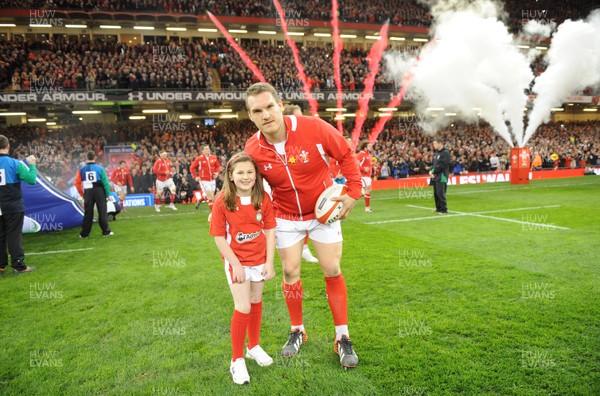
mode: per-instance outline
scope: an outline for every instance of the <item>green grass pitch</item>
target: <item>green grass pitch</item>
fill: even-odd
[[[362,200],[343,226],[345,245],[342,266],[348,287],[351,337],[361,361],[357,369],[343,370],[333,352],[333,325],[326,299],[323,275],[317,265],[303,263],[305,325],[310,339],[295,358],[285,360],[278,354],[286,339],[289,323],[280,285],[281,271],[266,285],[261,346],[274,357],[274,365],[263,368],[248,360],[251,383],[243,388],[232,383],[228,370],[230,354],[229,323],[233,307],[216,246],[208,233],[207,206],[180,205],[177,213],[165,208],[159,215],[153,208],[130,209],[110,225],[116,235],[103,239],[95,223],[90,239],[78,240],[79,228],[48,234],[23,236],[28,264],[39,266],[35,272],[13,276],[10,269],[0,279],[3,300],[0,316],[0,395],[231,395],[600,395],[600,234],[599,215],[600,177],[535,181],[524,187],[506,183],[448,187],[449,215],[435,215],[431,188],[376,191],[372,203],[375,213],[364,213]]]

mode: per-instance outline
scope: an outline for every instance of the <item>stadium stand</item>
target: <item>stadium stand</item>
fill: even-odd
[[[0,8],[61,9],[92,11],[106,10],[113,11],[148,12],[199,15],[209,11],[216,15],[250,17],[277,18],[277,12],[271,1],[260,1],[228,0],[219,1],[209,0],[174,0],[166,2],[157,0],[103,0],[99,1],[61,0],[42,1],[38,0],[0,0]],[[392,25],[403,26],[431,26],[431,15],[423,3],[416,0],[375,0],[369,1],[347,0],[339,2],[339,20],[345,22],[375,23],[380,24],[388,20]],[[505,19],[513,33],[519,32],[524,22],[530,19],[536,19],[559,24],[568,19],[579,19],[585,17],[593,8],[597,7],[597,2],[590,0],[559,2],[548,0],[505,0],[504,5],[507,15]],[[310,20],[331,20],[331,2],[324,0],[313,0],[299,2],[289,1],[281,1],[283,8],[296,18],[304,18]]]
[[[0,87],[12,91],[30,91],[31,81],[42,78],[53,83],[50,88],[65,90],[129,89],[134,91],[152,89],[199,90],[212,89],[214,78],[211,74],[212,68],[222,89],[243,89],[257,81],[243,63],[240,57],[228,44],[206,43],[199,39],[188,42],[165,44],[178,51],[170,51],[154,44],[129,45],[103,39],[68,41],[62,36],[58,35],[43,42],[18,39],[0,42]],[[257,63],[266,79],[282,90],[301,90],[301,84],[296,75],[291,50],[287,47],[279,47],[264,43],[246,46],[245,50]],[[334,89],[331,48],[307,47],[302,53],[302,60],[315,89]],[[343,91],[363,90],[363,79],[368,75],[368,51],[358,48],[348,47],[341,53]],[[376,89],[391,89],[393,85],[380,71],[376,78]]]
[[[41,79],[53,83],[48,88],[59,89],[64,91],[106,89],[150,90],[159,89],[182,90],[242,90],[258,80],[244,64],[239,54],[227,44],[212,42],[204,42],[200,39],[164,44],[177,50],[159,49],[161,45],[151,44],[129,45],[103,39],[68,41],[62,36],[58,35],[50,39],[40,42],[16,38],[10,41],[0,41],[0,89],[17,92],[30,90],[32,80]],[[291,50],[287,47],[277,46],[267,43],[255,43],[244,46],[244,50],[254,60],[266,79],[281,91],[300,91],[303,85],[296,75]],[[301,58],[314,90],[335,90],[331,47],[304,47]],[[341,53],[341,70],[342,88],[344,92],[363,91],[363,82],[368,74],[368,50],[348,45]],[[382,60],[375,82],[375,90],[393,90],[398,88],[385,74],[385,65]],[[536,57],[531,66],[536,76],[545,71],[543,53]],[[593,94],[593,87],[588,87],[581,94]],[[178,55],[163,55],[171,52]]]
[[[220,41],[204,41],[199,38],[161,43],[130,44],[102,38],[92,40],[54,35],[44,40],[34,41],[17,36],[0,42],[0,89],[11,92],[30,91],[32,81],[42,78],[51,84],[48,88],[66,91],[123,90],[242,90],[257,81],[230,45]],[[67,187],[86,150],[94,149],[102,161],[103,148],[108,144],[136,144],[136,163],[149,169],[159,149],[166,149],[173,154],[172,160],[182,171],[198,153],[198,144],[209,143],[224,162],[232,152],[240,150],[254,127],[249,121],[218,122],[214,129],[189,124],[188,131],[168,133],[153,130],[151,125],[127,123],[68,126],[57,131],[27,126],[9,126],[4,132],[14,140],[17,154],[32,153],[40,157],[40,167],[60,188]],[[276,13],[271,1],[248,2],[239,0],[212,1],[200,0],[175,0],[168,2],[152,0],[82,1],[68,0],[45,1],[25,0],[0,0],[0,7],[112,11],[202,14],[207,10],[219,15],[276,18]],[[573,167],[597,164],[599,141],[598,122],[552,123],[542,126],[530,142],[532,154],[539,151],[544,168]],[[375,145],[375,153],[380,165],[386,163],[392,178],[426,173],[431,163],[431,139],[416,123],[408,126],[397,118],[388,123]],[[498,155],[501,168],[507,166],[508,145],[485,125],[456,125],[439,131],[448,141],[458,171],[486,172],[491,170],[490,156]],[[340,20],[348,22],[364,22],[380,24],[388,18],[395,25],[429,26],[432,18],[424,6],[416,0],[377,0],[366,2],[351,0],[340,3]],[[244,43],[244,48],[270,82],[283,91],[301,91],[301,84],[296,75],[290,48],[266,42]],[[565,19],[584,17],[595,4],[586,0],[566,3],[507,0],[505,4],[511,27],[515,33],[526,20],[536,17],[542,21],[559,23]],[[301,57],[314,91],[334,89],[331,43],[323,47],[301,46]],[[361,91],[368,71],[368,50],[348,42],[341,55],[343,92]],[[311,20],[330,20],[330,1],[310,0],[302,3],[282,2],[290,15]],[[386,79],[384,71],[377,74],[375,90],[397,91],[398,87]],[[545,68],[542,54],[531,63],[534,74],[539,75]],[[363,131],[370,130],[375,120],[366,121]],[[593,94],[593,89],[589,87],[578,94]],[[346,131],[352,130],[353,122],[343,124]],[[165,50],[156,52],[157,45]]]
[[[208,68],[212,66],[208,54],[223,50],[209,44],[205,45],[199,40],[177,46],[183,53],[170,56],[167,48],[158,52],[153,52],[153,45],[145,44],[131,46],[113,41],[81,39],[75,42],[66,40],[63,36],[58,35],[43,42],[16,39],[9,41],[0,42],[0,88],[7,88],[14,91],[29,91],[32,79],[42,78],[53,83],[52,88],[60,88],[64,90],[89,90],[114,88],[138,90],[159,88],[180,89],[207,89]]]
[[[84,126],[70,127],[54,132],[28,126],[12,126],[3,131],[9,138],[14,140],[15,155],[22,158],[32,153],[39,158],[39,169],[50,178],[57,187],[63,191],[70,187],[70,182],[88,150],[95,150],[102,163],[105,145],[135,145],[136,149],[131,165],[140,171],[144,167],[150,171],[160,149],[165,149],[170,153],[172,162],[180,173],[187,169],[199,153],[201,144],[209,143],[222,163],[226,162],[230,155],[243,149],[246,139],[255,131],[255,127],[249,120],[224,122],[211,129],[192,125],[185,131],[166,133],[153,130],[152,125],[127,123],[115,124],[88,124]],[[543,169],[582,167],[600,165],[600,122],[550,123],[541,126],[528,145],[532,154],[539,152],[543,160]],[[390,168],[390,177],[397,178],[426,174],[432,163],[432,137],[423,133],[418,125],[407,126],[396,119],[389,122],[374,146],[374,155],[377,159],[376,176],[380,176],[381,167],[384,163]],[[458,162],[465,171],[482,173],[491,171],[490,157],[495,154],[499,157],[501,171],[509,167],[508,145],[486,125],[464,125],[458,123],[438,132],[446,140],[452,156],[451,170]],[[364,130],[371,128],[375,122],[368,120]],[[353,124],[345,124],[345,130],[351,130]],[[555,154],[559,159],[552,159]]]

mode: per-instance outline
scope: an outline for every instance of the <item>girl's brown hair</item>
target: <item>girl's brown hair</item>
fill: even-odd
[[[256,175],[256,180],[252,189],[251,200],[254,209],[259,210],[262,204],[264,192],[262,177],[258,169],[258,166],[254,160],[245,152],[240,152],[232,156],[226,165],[223,189],[223,197],[225,206],[228,210],[233,211],[236,209],[236,195],[237,189],[234,183],[231,175],[236,165],[243,162],[250,162],[253,164]]]

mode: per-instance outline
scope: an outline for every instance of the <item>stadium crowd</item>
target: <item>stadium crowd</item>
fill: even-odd
[[[270,81],[279,91],[300,91],[303,83],[298,79],[291,49],[287,46],[283,47],[278,47],[266,44],[253,44],[244,48],[248,54],[257,64],[267,81]],[[333,63],[332,58],[333,50],[331,46],[324,47],[302,47],[301,57],[306,73],[310,80],[312,90],[335,90]],[[341,53],[340,70],[343,91],[363,90],[364,86],[363,82],[369,73],[368,60],[368,50],[356,48],[345,48]],[[218,69],[222,86],[234,89],[244,89],[258,80],[249,69],[245,67],[239,54],[229,49],[221,56],[221,65]],[[375,89],[393,89],[393,83],[388,82],[381,71],[376,75],[375,84]]]
[[[133,45],[97,38],[92,41],[82,38],[77,41],[68,41],[64,36],[58,35],[43,41],[23,40],[19,38],[9,41],[0,41],[0,88],[12,91],[44,93],[61,91],[106,89],[147,90],[159,89],[180,90],[212,90],[216,86],[226,90],[242,90],[258,80],[243,62],[239,54],[226,43],[218,42],[204,42],[201,38],[177,43],[172,41],[164,44],[146,43]],[[245,52],[255,61],[265,78],[281,91],[300,91],[303,85],[297,75],[290,47],[265,43],[252,43],[244,45]],[[331,44],[324,47],[301,47],[301,59],[313,91],[326,90],[335,90]],[[341,79],[343,92],[362,91],[364,87],[363,82],[369,73],[368,50],[346,45],[341,54]],[[399,90],[392,79],[386,78],[386,66],[383,60],[375,80],[375,90]],[[537,76],[545,70],[544,56],[540,54],[530,65]],[[402,47],[405,53],[418,55],[418,47]],[[592,88],[587,88],[582,94],[592,94]]]
[[[69,9],[91,11],[118,11],[170,13],[199,15],[209,11],[216,15],[250,17],[277,18],[277,13],[272,1],[214,0],[174,0],[168,1],[146,0],[0,0],[0,7],[6,8],[51,9]],[[373,23],[382,23],[388,19],[392,25],[403,26],[431,26],[432,18],[427,7],[419,0],[374,0],[368,1],[346,0],[339,2],[339,19],[344,22]],[[565,2],[530,0],[503,0],[504,8],[507,14],[507,22],[513,32],[519,32],[524,22],[533,19],[560,24],[567,19],[579,19],[585,17],[593,8],[597,7],[597,2],[590,0],[581,0],[574,2]],[[312,0],[301,2],[289,1],[280,1],[287,15],[285,19],[302,20],[331,20],[331,2],[327,0]]]
[[[135,183],[139,183],[135,190],[146,192],[153,187],[152,165],[158,156],[159,150],[166,149],[174,167],[175,180],[179,191],[189,188],[183,180],[187,180],[192,189],[196,188],[195,181],[189,176],[189,167],[199,153],[202,144],[209,144],[221,163],[226,163],[230,155],[243,149],[246,139],[255,131],[255,127],[249,120],[219,122],[214,128],[200,127],[192,123],[177,131],[167,132],[157,130],[147,123],[93,124],[63,128],[57,131],[27,126],[10,126],[3,133],[15,142],[12,155],[20,159],[34,153],[38,158],[38,169],[50,179],[61,191],[69,188],[73,177],[88,150],[94,150],[97,154],[99,163],[105,164],[110,172],[118,163],[108,163],[104,155],[104,145],[125,145],[135,148],[129,163]],[[538,153],[542,161],[540,168],[549,169],[600,165],[600,121],[562,124],[552,123],[542,125],[526,146],[531,148],[532,160]],[[381,179],[390,178],[404,178],[417,175],[426,175],[433,161],[432,136],[425,134],[419,125],[400,121],[396,118],[388,123],[373,147],[373,156],[377,159],[373,176]],[[510,165],[508,144],[486,125],[465,125],[457,123],[438,132],[437,137],[444,139],[451,154],[451,173],[506,171]],[[374,124],[374,120],[367,120],[364,130],[370,130]],[[345,130],[352,130],[353,124],[345,124]]]
[[[208,53],[223,50],[211,44],[205,44],[200,41],[188,42],[176,45],[171,43],[165,45],[143,44],[129,46],[113,41],[80,39],[76,42],[66,40],[63,36],[58,35],[43,42],[16,39],[9,42],[0,41],[0,87],[10,87],[13,91],[78,90],[113,89],[117,88],[134,90],[159,88],[178,89],[212,89],[212,78],[206,68],[212,67]]]
[[[227,44],[215,42],[204,43],[201,38],[180,43],[128,45],[112,41],[80,39],[76,42],[68,41],[61,35],[42,42],[16,39],[9,42],[0,41],[0,86],[13,91],[29,91],[33,92],[108,89],[119,89],[140,90],[155,89],[212,90],[214,82],[209,69],[217,71],[221,87],[228,89],[243,89],[258,80],[243,63],[239,55]],[[301,88],[301,82],[296,76],[290,47],[278,47],[268,44],[253,44],[247,46],[246,51],[256,61],[264,76],[280,89],[296,90]],[[331,48],[308,47],[302,50],[302,59],[312,83],[313,89],[334,89]],[[342,52],[342,82],[345,91],[361,90],[368,71],[367,51],[357,48],[349,48]],[[376,78],[376,89],[391,88],[393,84],[387,83],[380,71]]]
[[[16,39],[9,42],[0,41],[0,88],[7,88],[12,91],[24,91],[41,92],[52,90],[65,90],[125,89],[134,90],[163,89],[188,90],[213,90],[214,81],[209,69],[215,69],[219,77],[219,85],[225,89],[244,89],[258,80],[244,64],[240,56],[227,44],[216,42],[205,43],[200,39],[180,43],[131,45],[98,39],[90,41],[81,38],[78,42],[68,41],[61,35],[42,42]],[[247,45],[245,51],[254,59],[265,78],[281,90],[301,90],[301,82],[297,77],[290,47],[279,47],[264,43]],[[335,89],[331,45],[325,48],[315,47],[303,48],[301,56],[313,90]],[[368,51],[356,47],[343,49],[341,56],[341,71],[343,91],[362,90],[364,80],[368,74]],[[387,81],[381,71],[376,76],[375,89],[393,89],[393,83]]]

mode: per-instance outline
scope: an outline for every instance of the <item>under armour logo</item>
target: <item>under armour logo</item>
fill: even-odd
[[[269,165],[264,165],[264,169],[265,171],[270,170],[273,168],[271,163],[267,164]]]
[[[143,101],[144,97],[143,93],[142,92],[138,92],[134,93],[135,92],[131,92],[129,93],[128,94],[128,100],[132,101],[135,100],[139,101]]]

